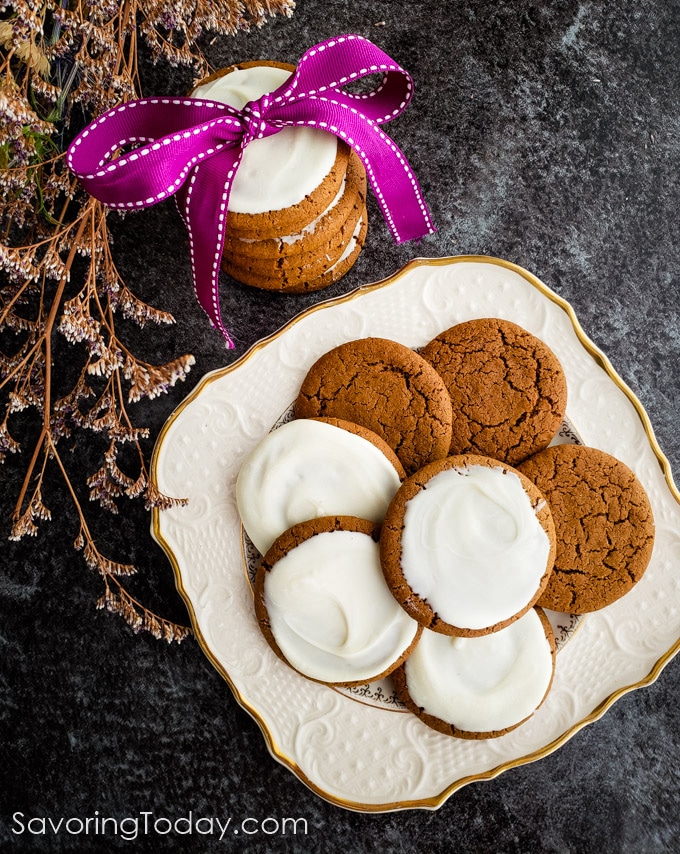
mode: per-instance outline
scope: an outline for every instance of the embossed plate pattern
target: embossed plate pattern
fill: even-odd
[[[276,334],[256,345],[235,364],[206,376],[169,419],[158,440],[152,463],[153,478],[164,493],[189,498],[187,506],[154,513],[151,532],[168,554],[202,648],[261,727],[271,753],[319,795],[340,806],[365,811],[439,807],[457,788],[548,754],[607,709],[623,692],[651,683],[680,647],[680,495],[642,406],[579,327],[570,306],[529,273],[504,260],[470,257],[413,261],[393,277],[307,310]],[[266,434],[290,404],[310,364],[323,353],[342,342],[365,336],[385,336],[417,349],[454,322],[493,315],[516,322],[545,341],[554,350],[566,371],[569,393],[567,414],[585,442],[618,457],[636,472],[651,498],[656,524],[656,541],[651,563],[639,584],[618,602],[583,619],[572,640],[560,651],[553,688],[545,703],[528,722],[500,739],[465,741],[439,735],[411,715],[372,706],[298,676],[273,654],[260,632],[253,614],[252,597],[243,564],[240,525],[234,494],[234,482],[245,454]]]

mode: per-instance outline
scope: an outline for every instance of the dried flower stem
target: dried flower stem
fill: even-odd
[[[47,458],[47,447],[50,443],[51,389],[52,370],[51,347],[52,331],[68,276],[64,273],[60,279],[43,332],[32,348],[31,352],[37,352],[43,345],[45,354],[45,397],[43,413],[43,425],[24,479],[15,507],[12,518],[15,523],[20,519],[24,500],[42,447],[45,451],[45,462]],[[95,200],[91,200],[80,218],[80,223],[74,244],[71,249],[65,266],[69,269],[74,259],[77,244],[84,230],[88,214],[91,210]],[[44,462],[40,477],[40,483],[45,470]],[[52,451],[56,454],[56,449],[52,447]]]

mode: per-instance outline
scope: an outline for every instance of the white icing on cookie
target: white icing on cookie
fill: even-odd
[[[237,504],[245,530],[258,550],[264,554],[278,536],[294,524],[321,516],[352,515],[375,522],[382,521],[388,505],[400,485],[399,475],[387,457],[367,439],[325,422],[297,419],[281,426],[267,435],[248,455],[238,475],[236,486]]]
[[[328,207],[324,210],[322,214],[316,218],[299,232],[295,234],[282,236],[280,240],[282,244],[290,246],[302,240],[307,236],[314,233],[319,223],[332,209],[336,207],[346,190],[347,182],[345,177],[342,181],[340,189],[336,196]]]
[[[359,219],[352,235],[341,256],[329,267],[329,271],[333,270],[350,256],[356,247],[356,245],[364,223],[364,216],[362,215]]]
[[[301,241],[309,235],[314,233],[319,223],[332,209],[336,207],[345,192],[347,183],[346,177],[342,179],[341,187],[336,196],[328,207],[316,218],[298,232],[294,234],[281,236],[277,238],[282,249],[286,246],[291,246]],[[258,243],[260,240],[253,238],[237,238],[241,243],[246,244]]]
[[[230,192],[229,210],[240,213],[253,214],[279,210],[298,204],[321,184],[331,170],[337,154],[337,137],[316,128],[302,127],[288,127],[269,137],[252,141],[246,148]],[[237,69],[198,87],[192,93],[192,97],[210,99],[241,109],[250,101],[276,89],[291,76],[291,71],[269,66],[255,66],[244,69]]]
[[[431,608],[447,623],[458,628],[479,631],[511,618],[522,611],[534,598],[547,567],[551,548],[550,539],[538,520],[536,513],[518,475],[499,466],[475,465],[442,470],[430,479],[424,488],[406,503],[401,544],[402,572],[411,589],[428,602]]]
[[[544,627],[535,609],[531,609],[521,618],[498,632],[474,638],[451,637],[425,629],[415,649],[405,663],[405,670],[408,693],[414,702],[428,713],[466,732],[484,733],[500,731],[516,725],[533,713],[543,700],[551,684],[554,662]]]
[[[264,583],[264,601],[272,633],[286,660],[300,672],[311,678],[330,683],[369,681],[387,671],[403,655],[415,638],[418,626],[398,604],[388,589],[381,571],[378,545],[368,534],[342,530],[316,534],[289,551],[266,575]]]

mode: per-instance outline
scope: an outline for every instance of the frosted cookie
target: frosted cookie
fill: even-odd
[[[519,469],[546,495],[556,527],[557,547],[553,573],[539,602],[543,607],[562,612],[581,614],[602,608],[624,595],[639,581],[646,569],[652,554],[654,538],[654,523],[651,505],[644,489],[635,475],[624,463],[600,450],[578,445],[558,445],[544,450],[520,464]]]
[[[322,516],[343,515],[355,516],[381,523],[388,505],[405,475],[398,458],[382,439],[365,428],[335,419],[291,421],[272,431],[249,453],[238,474],[236,485],[237,504],[244,528],[256,548],[263,554],[269,549],[276,537],[296,523]]]
[[[394,341],[374,337],[354,340],[338,346],[320,357],[312,366],[303,381],[295,406],[296,416],[302,418],[322,416],[337,417],[360,424],[381,436],[395,451],[408,474],[433,460],[440,459],[447,454],[451,432],[451,402],[443,381],[432,367],[414,351]]]
[[[301,674],[316,681],[334,685],[362,684],[387,675],[407,658],[420,635],[420,628],[397,604],[387,588],[381,571],[378,550],[378,527],[369,521],[350,517],[325,517],[296,525],[279,537],[267,553],[256,577],[255,592],[255,611],[261,630],[275,653]]]
[[[497,631],[516,620],[536,604],[548,581],[555,554],[555,531],[549,507],[540,491],[521,473],[498,461],[474,455],[452,456],[423,468],[405,480],[387,509],[382,529],[380,543],[382,568],[388,585],[399,603],[420,624],[442,634],[473,637]]]
[[[344,220],[337,223],[335,227],[324,242],[309,249],[305,248],[303,240],[298,251],[282,254],[275,258],[263,258],[242,253],[229,255],[229,261],[233,264],[239,266],[246,266],[253,271],[264,275],[275,276],[282,270],[294,270],[298,268],[307,268],[325,261],[327,266],[330,261],[335,261],[343,251],[365,209],[365,201],[357,199],[357,204],[351,208]],[[255,252],[258,242],[244,244]]]
[[[318,290],[336,281],[350,269],[363,247],[367,231],[367,218],[365,204],[363,210],[354,211],[345,223],[341,224],[338,231],[326,246],[299,256],[293,255],[281,256],[280,263],[269,259],[247,259],[240,255],[223,256],[222,269],[234,278],[245,284],[267,290],[290,293],[299,293]]]
[[[230,191],[228,229],[238,231],[240,236],[259,238],[289,234],[307,225],[326,209],[338,193],[347,170],[349,147],[339,144],[336,137],[319,129],[306,127],[288,127],[271,136],[251,141],[245,150]],[[192,91],[192,97],[220,101],[241,110],[247,103],[275,90],[291,76],[295,66],[275,62],[261,61],[243,63],[221,70]]]
[[[367,215],[365,211],[356,227],[354,232],[342,254],[327,270],[314,278],[306,280],[301,288],[297,288],[296,291],[315,291],[327,287],[341,278],[351,269],[358,257],[365,243],[368,227]],[[290,292],[295,292],[291,287]]]
[[[353,217],[355,222],[365,207],[367,187],[366,173],[357,154],[350,150],[347,171],[337,194],[328,207],[318,216],[298,232],[274,237],[262,238],[244,237],[235,229],[229,230],[225,238],[225,250],[236,265],[245,266],[239,259],[244,257],[249,261],[254,259],[279,261],[290,256],[298,257],[303,254],[327,248],[336,237],[341,226]]]
[[[448,637],[425,629],[416,648],[402,666],[392,674],[397,694],[407,707],[427,725],[444,734],[471,739],[498,737],[512,730],[527,720],[542,703],[549,692],[554,675],[555,647],[553,631],[541,609],[533,609],[506,628],[492,634],[475,638]]]
[[[476,453],[496,458],[513,465],[548,445],[560,428],[566,407],[567,395],[566,379],[558,359],[545,343],[514,323],[494,318],[486,318],[459,323],[437,336],[421,350],[421,354],[441,375],[451,395],[454,414],[450,454]]]

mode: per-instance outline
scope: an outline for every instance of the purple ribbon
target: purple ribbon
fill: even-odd
[[[344,140],[361,157],[378,203],[397,243],[434,232],[418,183],[403,153],[380,127],[402,113],[412,97],[413,85],[410,75],[370,41],[356,35],[344,35],[316,45],[305,53],[292,76],[277,90],[249,103],[240,111],[222,103],[196,98],[149,98],[130,101],[98,117],[73,141],[68,152],[68,165],[91,195],[112,208],[135,209],[151,206],[174,194],[188,232],[196,296],[213,324],[223,333],[229,347],[234,346],[220,316],[218,283],[231,185],[245,148],[252,140],[270,136],[289,126],[317,127]],[[345,91],[346,84],[375,73],[382,74],[381,83],[368,93],[356,94]],[[112,161],[119,149],[131,145],[139,146]]]

